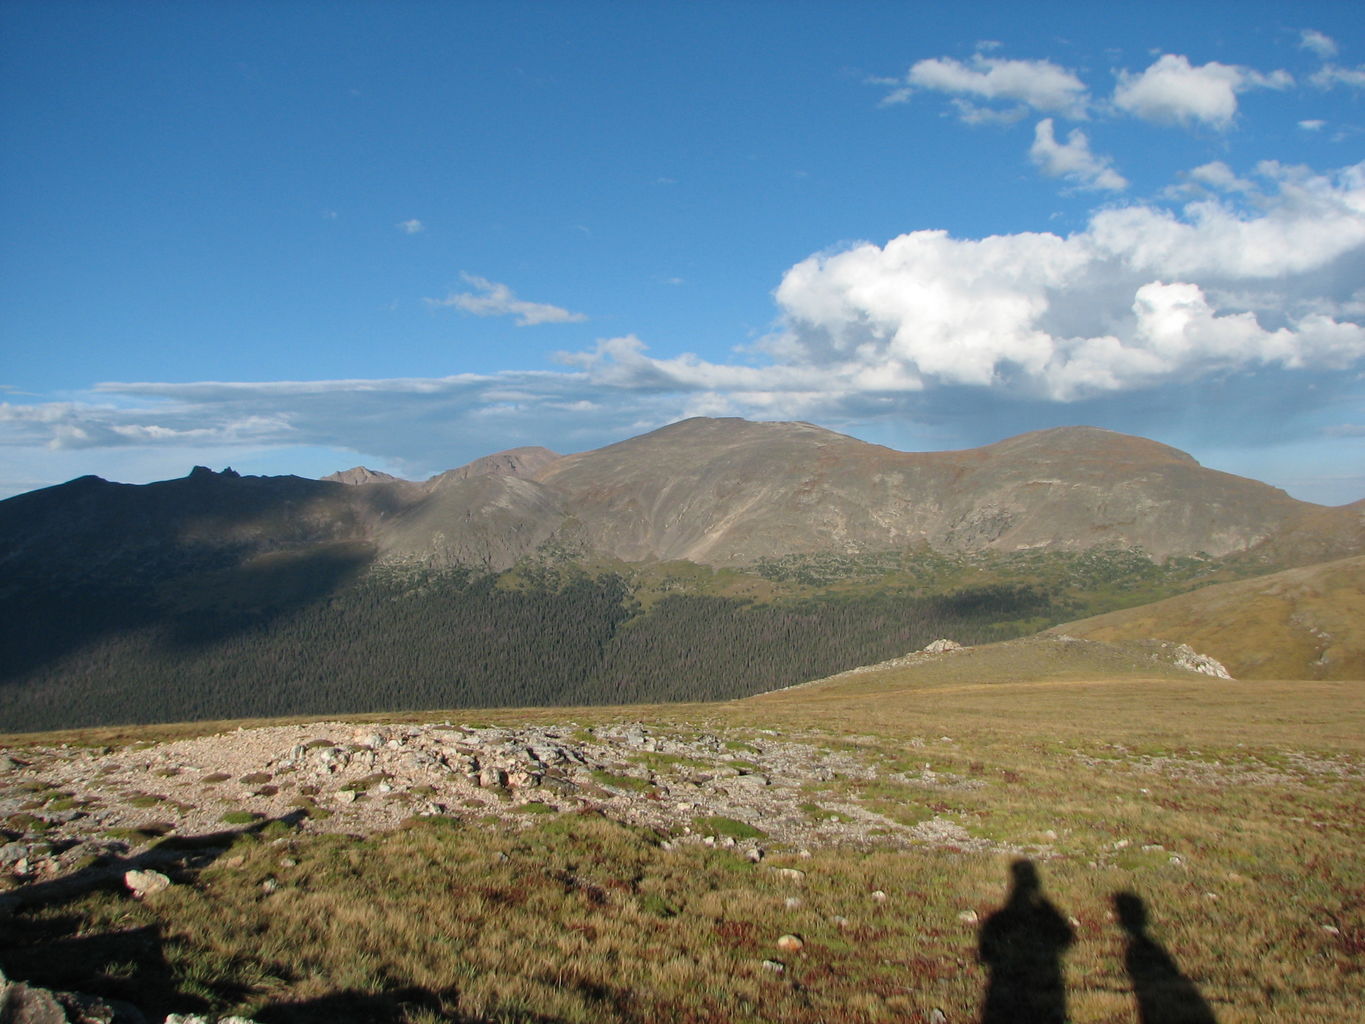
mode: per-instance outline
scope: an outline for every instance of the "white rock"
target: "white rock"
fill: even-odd
[[[142,899],[146,896],[160,892],[170,887],[171,881],[165,874],[152,870],[139,870],[133,869],[124,874],[124,884],[136,898]]]
[[[922,649],[922,653],[931,654],[939,654],[962,650],[962,645],[952,640],[944,638],[940,638],[927,645]]]
[[[1231,680],[1233,678],[1224,665],[1212,657],[1196,652],[1189,645],[1182,643],[1175,648],[1175,662],[1176,667],[1218,678]]]
[[[804,947],[805,943],[801,937],[792,933],[782,935],[775,944],[779,951],[786,953],[793,953],[801,951]]]

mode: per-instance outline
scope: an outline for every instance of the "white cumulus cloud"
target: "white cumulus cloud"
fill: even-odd
[[[987,56],[978,52],[967,63],[946,57],[921,60],[914,64],[889,100],[905,99],[915,89],[929,90],[986,101],[1019,104],[1041,112],[1062,114],[1076,119],[1085,118],[1088,100],[1086,86],[1074,73],[1048,60],[1014,60]],[[969,105],[958,110],[972,112],[978,109]]]
[[[1220,130],[1230,127],[1238,111],[1237,95],[1253,87],[1286,88],[1293,84],[1292,77],[1282,70],[1266,75],[1247,68],[1215,62],[1193,67],[1184,55],[1164,54],[1139,75],[1120,70],[1113,98],[1116,107],[1145,120],[1184,123],[1198,122]]]
[[[1088,137],[1079,129],[1074,129],[1068,134],[1066,143],[1059,143],[1055,136],[1053,118],[1048,118],[1036,124],[1034,141],[1030,150],[1030,158],[1048,176],[1070,179],[1085,188],[1121,191],[1129,184],[1112,166],[1109,158],[1098,156],[1090,150]]]
[[[400,222],[395,225],[402,232],[410,235],[420,233],[425,230],[425,226],[421,220],[415,218],[411,218]]]
[[[518,299],[509,286],[466,273],[461,277],[478,291],[453,294],[443,299],[427,299],[428,303],[435,306],[451,306],[476,316],[515,316],[516,326],[530,326],[548,323],[573,323],[587,320],[586,314],[571,311],[554,305]]]
[[[1345,367],[1365,357],[1365,329],[1357,322],[1359,269],[1365,262],[1365,164],[1327,178],[1267,163],[1258,169],[1267,187],[1244,206],[1229,199],[1206,198],[1174,211],[1141,203],[1094,214],[1086,230],[1067,237],[1041,232],[958,240],[941,231],[918,231],[892,240],[810,257],[789,270],[776,292],[784,323],[767,347],[787,368],[826,367],[835,379],[860,380],[868,390],[917,390],[936,385],[989,387],[1025,396],[1066,401],[1224,371]]]

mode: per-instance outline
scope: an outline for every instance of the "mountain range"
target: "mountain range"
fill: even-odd
[[[1217,556],[1263,547],[1293,559],[1293,549],[1311,545],[1315,559],[1353,553],[1365,540],[1365,502],[1335,510],[1302,502],[1269,485],[1202,467],[1191,456],[1157,442],[1089,427],[1047,429],[966,451],[908,453],[870,444],[808,424],[695,418],[598,450],[563,457],[543,448],[522,448],[493,455],[416,485],[383,478],[360,466],[327,479],[362,485],[366,494],[402,510],[376,526],[372,536],[382,555],[504,567],[550,539],[631,562],[679,559],[710,565],[745,565],[762,558],[830,551],[850,554],[918,546],[947,551],[1140,547],[1156,558],[1201,552]]]
[[[1302,502],[1269,485],[1203,467],[1192,456],[1153,441],[1089,427],[1058,427],[963,451],[902,453],[808,424],[697,418],[596,450],[564,456],[539,446],[499,452],[417,483],[357,466],[323,480],[249,476],[197,467],[184,478],[137,486],[85,477],[0,502],[0,719],[35,727],[65,722],[78,706],[87,721],[114,721],[129,694],[138,693],[129,721],[154,715],[229,716],[251,708],[341,710],[387,701],[393,706],[511,703],[511,686],[520,703],[740,695],[901,653],[932,629],[956,629],[963,640],[999,639],[1207,583],[1365,554],[1365,502],[1331,508]],[[836,579],[849,573],[868,577],[852,591]]]
[[[762,558],[830,551],[852,554],[918,546],[947,551],[1140,547],[1155,558],[1201,553],[1218,556],[1261,549],[1289,563],[1353,555],[1365,540],[1365,501],[1333,509],[1302,502],[1269,485],[1203,467],[1183,452],[1149,440],[1084,426],[1043,430],[965,451],[906,453],[861,441],[808,424],[696,418],[593,451],[560,456],[544,448],[520,448],[488,456],[418,484],[356,466],[318,482],[294,477],[245,477],[198,468],[187,477],[138,487],[88,477],[0,502],[0,569],[31,558],[98,562],[130,549],[235,547],[259,551],[343,540],[370,544],[379,559],[413,559],[432,565],[470,564],[501,570],[549,542],[630,562],[681,559],[707,565],[747,565]]]

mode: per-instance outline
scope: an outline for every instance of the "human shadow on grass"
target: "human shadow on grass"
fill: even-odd
[[[1120,924],[1126,933],[1125,964],[1137,1003],[1139,1024],[1216,1024],[1216,1017],[1194,983],[1180,971],[1173,957],[1146,932],[1148,917],[1144,900],[1130,892],[1119,892],[1113,898],[1114,908]]]
[[[211,1008],[202,986],[199,992],[186,991],[175,968],[168,961],[159,924],[89,931],[85,916],[67,904],[100,889],[134,900],[123,881],[129,870],[157,870],[177,881],[186,881],[226,852],[238,838],[261,831],[274,823],[295,826],[304,818],[300,811],[279,818],[262,820],[243,828],[193,836],[172,836],[133,856],[111,856],[64,877],[28,884],[0,895],[0,965],[7,977],[59,992],[78,992],[135,1005],[159,1021],[169,1012],[201,1012]],[[219,982],[212,987],[214,999],[229,1004],[248,995],[244,987]]]
[[[1064,917],[1043,894],[1037,870],[1032,862],[1023,858],[1011,865],[1012,887],[1005,904],[986,919],[980,930],[978,956],[988,969],[989,977],[979,1024],[1066,1024],[1067,1014],[1062,958],[1074,940],[1074,932]]]

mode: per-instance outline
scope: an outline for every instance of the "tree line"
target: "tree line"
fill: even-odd
[[[730,699],[796,683],[916,650],[941,635],[972,644],[1030,632],[1053,611],[1049,595],[1031,586],[995,585],[933,596],[876,593],[765,603],[698,595],[669,595],[643,611],[622,576],[563,571],[530,581],[464,571],[367,572],[343,552],[226,573],[214,580],[179,578],[142,586],[110,579],[44,591],[39,582],[0,603],[0,640],[8,654],[0,674],[0,732],[124,723],[421,709]]]

